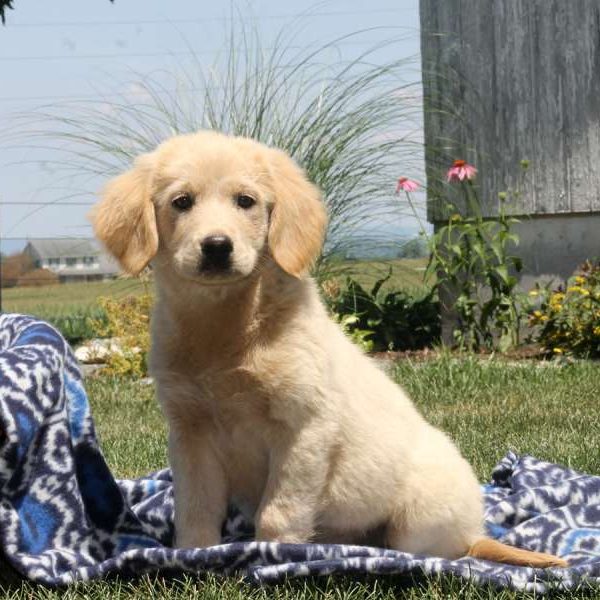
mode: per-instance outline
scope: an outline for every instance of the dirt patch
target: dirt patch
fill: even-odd
[[[496,358],[494,359],[509,361],[549,361],[539,345],[535,344],[526,344],[518,347],[502,354],[488,351],[482,351],[474,353],[466,353],[459,350],[454,350],[447,348],[426,348],[415,350],[376,352],[370,354],[374,359],[382,361],[395,361],[405,359],[409,359],[418,362],[438,359],[442,354],[447,356],[449,355],[454,358],[460,358],[466,356],[474,356],[483,359]]]

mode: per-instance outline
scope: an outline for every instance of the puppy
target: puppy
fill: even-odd
[[[448,437],[425,421],[403,391],[352,344],[329,318],[308,270],[321,251],[327,219],[320,192],[286,154],[253,141],[207,131],[172,138],[136,161],[132,169],[110,182],[92,216],[95,233],[128,273],[136,274],[152,262],[157,294],[152,321],[151,371],[156,381],[159,400],[169,425],[169,456],[174,478],[176,545],[183,548],[217,545],[230,499],[254,518],[257,539],[292,543],[312,541],[373,543],[408,552],[454,559],[465,555],[531,566],[559,566],[567,564],[556,557],[512,548],[484,537],[482,495],[473,471]]]

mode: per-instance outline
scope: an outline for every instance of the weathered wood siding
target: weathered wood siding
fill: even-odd
[[[486,215],[494,214],[498,204],[498,192],[517,186],[520,159],[528,159],[531,165],[514,212],[542,214],[600,211],[600,0],[420,0],[425,117],[426,160],[429,192],[428,215],[434,221],[442,218],[444,204],[441,200],[449,191],[439,180],[453,158],[467,158],[479,168],[478,184]]]

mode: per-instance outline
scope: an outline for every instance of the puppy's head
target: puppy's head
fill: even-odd
[[[241,280],[258,271],[265,260],[273,259],[288,274],[299,277],[307,271],[320,252],[326,224],[326,215],[319,190],[308,181],[303,171],[284,153],[248,139],[230,137],[210,131],[170,139],[151,153],[138,158],[132,169],[109,183],[91,216],[96,235],[128,273],[137,274],[151,261],[157,270],[167,270],[184,279],[207,285],[222,285]]]

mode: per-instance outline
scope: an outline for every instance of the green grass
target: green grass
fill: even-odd
[[[166,440],[166,426],[155,398],[153,386],[133,381],[104,378],[91,378],[86,381],[98,437],[101,441],[102,448],[113,473],[120,478],[133,478],[163,467],[167,465]]]
[[[34,287],[15,287],[2,290],[3,309],[7,312],[16,312],[33,315],[45,319],[70,316],[87,311],[97,306],[97,299],[103,296],[120,297],[131,294],[140,294],[144,292],[144,283],[138,279],[117,279],[104,282],[73,283]]]
[[[34,315],[53,324],[72,345],[76,345],[82,341],[97,336],[90,320],[105,321],[106,312],[99,306],[98,298],[103,297],[120,298],[129,295],[140,295],[152,286],[140,279],[117,279],[103,282],[74,283],[35,287],[17,287],[2,290],[4,311]]]
[[[448,431],[474,466],[480,479],[487,480],[493,467],[508,449],[530,454],[588,472],[600,473],[600,420],[597,415],[600,390],[599,365],[583,362],[558,366],[543,366],[538,363],[511,363],[444,356],[428,362],[401,361],[394,369],[395,375],[411,394],[417,404],[432,422]],[[272,588],[256,588],[235,579],[221,580],[215,577],[185,577],[177,581],[152,576],[129,582],[117,581],[77,585],[60,594],[21,582],[11,588],[9,598],[145,598],[284,599],[307,600],[318,598],[369,600],[377,598],[435,599],[450,598],[481,600],[485,598],[513,599],[533,596],[478,588],[447,578],[414,581],[393,577],[352,579],[342,578],[291,582]],[[166,465],[166,429],[154,397],[153,387],[138,382],[95,379],[86,381],[102,449],[116,477],[135,477]],[[580,592],[560,593],[555,598],[600,597],[600,589],[596,594]]]
[[[365,289],[370,290],[377,280],[388,275],[391,268],[391,276],[384,286],[384,289],[395,290],[404,290],[414,292],[418,294],[429,290],[429,286],[425,284],[424,279],[425,270],[428,260],[427,258],[417,258],[413,259],[404,258],[400,259],[380,260],[349,261],[340,265],[340,273],[334,276],[343,284],[346,274],[357,280]]]
[[[35,287],[16,287],[2,290],[2,303],[4,311],[34,315],[53,324],[71,344],[75,345],[84,340],[93,337],[97,334],[90,325],[90,319],[105,319],[105,313],[98,303],[98,298],[103,297],[121,298],[128,295],[138,295],[152,290],[152,282],[128,278],[102,282],[76,283]],[[396,259],[387,261],[352,261],[342,265],[343,271],[355,278],[369,291],[377,279],[386,276],[391,268],[392,274],[384,289],[403,289],[419,295],[427,290],[422,278],[427,259]],[[339,283],[344,284],[345,276],[338,276]]]
[[[132,294],[137,295],[152,289],[152,284],[138,279],[125,278],[102,282],[74,283],[48,286],[7,288],[2,290],[2,304],[5,311],[29,314],[46,319],[53,319],[81,314],[94,309],[99,297],[107,296],[117,298]],[[395,259],[386,261],[352,261],[344,264],[345,269],[362,284],[370,286],[380,277],[386,275],[391,266],[392,275],[387,285],[392,289],[424,288],[423,273],[428,259]]]

